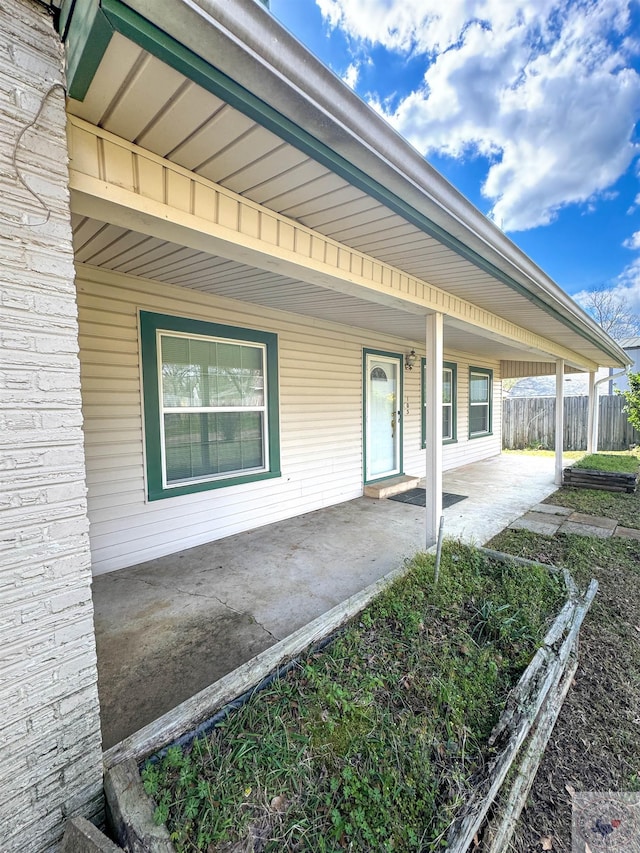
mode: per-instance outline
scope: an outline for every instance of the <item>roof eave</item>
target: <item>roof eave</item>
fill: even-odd
[[[366,104],[272,17],[257,0],[230,3],[225,0],[117,0],[230,78],[321,145],[374,181],[428,222],[460,253],[467,251],[479,262],[492,267],[500,278],[531,301],[551,311],[576,332],[596,345],[614,366],[627,364],[625,352],[504,234],[445,179],[380,116]],[[90,6],[111,5],[108,0],[95,0]]]

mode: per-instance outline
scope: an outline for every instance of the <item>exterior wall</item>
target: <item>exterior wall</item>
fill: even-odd
[[[57,849],[66,816],[81,815],[100,822],[102,815],[102,773],[96,661],[93,628],[77,337],[76,305],[67,180],[64,95],[60,88],[49,88],[62,78],[62,51],[46,10],[28,0],[2,0],[0,7],[0,330],[0,659],[0,848],[4,851],[36,851]],[[43,205],[20,184],[15,168],[42,199]],[[43,107],[35,128],[18,137]]]
[[[456,442],[443,444],[443,470],[450,470],[492,456],[498,455],[501,451],[501,440],[502,418],[501,414],[502,396],[500,374],[500,362],[444,349],[443,361],[457,364],[457,378],[456,411],[457,417]],[[412,372],[405,372],[404,403],[409,403],[409,419],[405,418],[405,443],[404,466],[406,473],[424,476],[426,462],[424,452],[421,448],[421,428],[420,411],[421,399],[419,358]],[[468,406],[469,366],[493,369],[492,432],[490,436],[469,439],[468,434],[469,411]],[[415,347],[416,353],[422,356],[424,348],[413,342],[408,348]]]
[[[81,266],[77,267],[83,402],[93,565],[95,574],[105,572],[363,495],[362,410],[362,353],[364,347],[406,354],[412,345],[396,338],[203,294],[197,291]],[[282,477],[146,503],[137,310],[150,310],[278,333],[279,349]],[[404,403],[409,402],[409,415],[404,418],[404,472],[421,475],[426,465],[421,447],[420,368],[405,373]],[[500,452],[499,389],[495,394],[494,423],[496,431],[490,439],[466,440],[466,402],[459,406],[458,444],[446,447],[447,465],[452,466]],[[468,361],[447,352],[446,359],[458,361],[459,400],[466,400]]]
[[[633,363],[628,370],[629,373],[636,373],[640,372],[640,347],[636,346],[625,348],[626,354]],[[621,390],[629,390],[629,383],[626,375],[613,380],[610,384],[613,388],[607,389],[609,393],[613,393],[614,389]],[[614,370],[609,372],[613,373],[619,372]]]

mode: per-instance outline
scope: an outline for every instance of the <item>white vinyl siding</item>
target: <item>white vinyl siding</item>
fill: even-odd
[[[456,425],[457,441],[442,444],[443,470],[451,470],[501,453],[501,389],[499,361],[483,360],[445,348],[442,361],[456,365],[457,404],[456,415]],[[425,453],[422,448],[421,401],[421,371],[415,369],[404,373],[404,412],[408,401],[410,413],[404,420],[404,469],[406,473],[424,477],[425,465]],[[468,430],[469,368],[473,364],[493,371],[493,434],[468,440]],[[405,351],[415,347],[417,354],[423,353],[423,348],[414,341]]]
[[[406,353],[414,346],[419,356],[422,348],[393,337],[205,294],[189,289],[79,266],[77,280],[79,308],[83,406],[93,569],[97,575],[363,495],[362,366],[364,348]],[[149,503],[146,492],[138,317],[140,309],[278,334],[281,476],[267,481],[245,483],[210,492],[183,495]],[[422,477],[425,464],[421,445],[420,370],[404,371],[403,414],[404,472]],[[442,449],[445,469],[500,453],[499,434],[487,439],[463,440]],[[448,351],[445,359],[458,364],[458,437],[466,437],[468,360]]]
[[[326,327],[318,321],[227,299],[218,299],[190,290],[80,267],[77,273],[81,322],[80,338],[93,569],[99,574],[362,495],[362,346],[379,343],[378,337],[340,326]],[[140,309],[278,333],[279,354],[281,477],[265,482],[250,483],[150,503],[146,501],[142,409],[137,316]]]

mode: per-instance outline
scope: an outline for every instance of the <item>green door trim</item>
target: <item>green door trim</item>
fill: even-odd
[[[362,407],[362,435],[363,457],[363,481],[365,485],[373,484],[388,479],[389,475],[368,479],[367,474],[368,465],[367,446],[367,421],[368,383],[367,356],[379,356],[398,360],[398,383],[397,404],[399,413],[398,418],[399,435],[398,440],[398,472],[392,476],[400,476],[404,473],[403,460],[403,448],[404,444],[402,402],[403,398],[403,366],[404,362],[403,355],[399,353],[369,348],[363,348],[362,374],[363,378]]]

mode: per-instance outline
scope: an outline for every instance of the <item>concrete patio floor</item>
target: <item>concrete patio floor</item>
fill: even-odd
[[[364,497],[95,578],[93,585],[100,699],[104,750],[116,743],[395,568],[424,547],[424,509],[394,501]],[[443,511],[445,536],[477,544],[485,542],[555,490],[553,458],[508,454],[456,469],[444,475],[444,491],[467,497]]]

